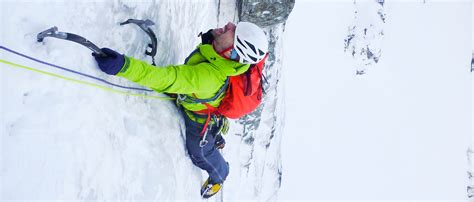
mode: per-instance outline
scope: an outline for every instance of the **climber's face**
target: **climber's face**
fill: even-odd
[[[214,47],[218,53],[223,51],[233,46],[234,37],[235,33],[236,25],[230,22],[223,27],[214,29],[211,33],[213,34],[214,38]]]

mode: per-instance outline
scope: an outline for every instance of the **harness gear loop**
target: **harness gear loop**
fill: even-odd
[[[200,134],[200,135],[202,138],[199,144],[200,147],[204,147],[208,142],[206,139],[206,136],[207,138],[209,128],[212,126],[212,123],[210,123],[211,116],[213,116],[215,119],[215,116],[211,115],[211,109],[215,109],[214,110],[216,109],[214,108],[207,103],[202,103],[205,104],[208,109],[207,118],[202,130]],[[217,122],[216,123],[217,125]]]
[[[199,145],[201,148],[205,146],[206,144],[207,146],[208,141],[206,139],[208,132],[206,131],[208,131],[206,128],[204,135],[203,134],[201,141],[200,139]]]

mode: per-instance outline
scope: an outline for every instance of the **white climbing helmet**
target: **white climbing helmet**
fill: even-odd
[[[263,30],[254,23],[246,22],[239,22],[236,27],[234,39],[234,48],[239,56],[239,62],[243,64],[255,64],[259,62],[264,59],[268,51],[268,40]]]

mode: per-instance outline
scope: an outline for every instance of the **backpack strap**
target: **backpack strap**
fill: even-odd
[[[249,96],[251,93],[253,89],[251,81],[251,74],[250,76],[252,69],[253,68],[257,67],[258,68],[255,64],[252,64],[249,69],[245,72],[245,76],[246,82],[244,82],[244,94],[245,96]],[[257,70],[258,72],[258,69]]]
[[[200,99],[182,94],[178,94],[178,99],[181,101],[189,103],[200,103],[202,104],[214,101],[216,100],[226,91],[229,84],[229,78],[228,76],[224,84],[219,90],[216,94],[216,95],[210,98],[206,99]]]
[[[201,132],[200,135],[204,139],[205,139],[204,135],[206,134],[207,130],[212,114],[213,113],[217,111],[217,108],[216,108],[212,106],[207,102],[211,102],[217,100],[220,96],[224,94],[229,84],[229,78],[228,76],[224,84],[219,90],[216,94],[216,95],[211,98],[205,99],[200,99],[182,94],[178,94],[177,100],[189,103],[200,103],[206,106],[207,109],[205,109],[207,116],[205,123]]]

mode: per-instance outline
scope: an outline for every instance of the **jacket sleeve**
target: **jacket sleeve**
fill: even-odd
[[[221,73],[210,63],[202,63],[195,65],[174,65],[163,67],[156,67],[142,61],[140,61],[130,57],[126,57],[125,63],[122,70],[116,75],[125,78],[139,84],[150,88],[158,92],[185,94],[212,92],[216,92],[225,81],[227,77]]]

